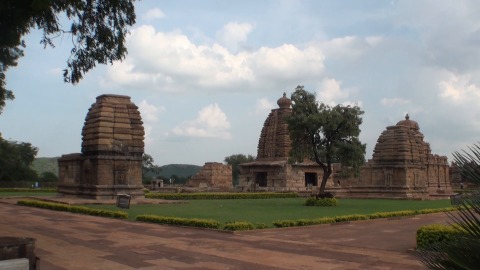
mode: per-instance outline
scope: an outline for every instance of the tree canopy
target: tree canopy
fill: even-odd
[[[5,105],[5,101],[14,99],[13,91],[6,88],[6,72],[9,67],[17,65],[19,58],[23,56],[23,49],[26,45],[22,37],[29,33],[31,29],[37,28],[44,32],[40,42],[46,47],[55,47],[55,39],[63,35],[70,35],[72,42],[71,56],[67,59],[67,67],[63,71],[64,82],[75,84],[82,79],[84,74],[99,64],[104,64],[123,59],[127,52],[125,45],[125,38],[128,31],[128,27],[134,24],[136,19],[134,5],[134,0],[1,0],[0,5],[0,114]],[[71,24],[64,29],[62,23],[63,17]]]
[[[315,95],[305,90],[303,86],[297,86],[294,92],[291,96],[292,104],[292,114],[286,119],[288,124],[292,145],[292,149],[290,153],[291,161],[297,161],[301,162],[305,159],[309,159],[314,161],[322,168],[324,172],[319,192],[321,196],[325,190],[326,183],[332,172],[332,167],[333,163],[340,163],[344,166],[352,167],[358,171],[360,166],[365,162],[364,158],[366,145],[361,143],[359,139],[360,129],[362,122],[361,116],[364,112],[357,106],[343,105],[330,106],[318,101],[317,103]]]
[[[232,165],[232,176],[233,186],[238,185],[239,181],[239,179],[240,169],[238,165],[242,163],[251,162],[255,161],[255,157],[251,155],[245,156],[247,155],[241,154],[235,154],[224,158],[224,160],[227,164]]]
[[[12,141],[5,140],[0,136],[0,181],[12,181],[35,180],[38,178],[36,171],[31,168],[30,167],[39,149],[35,147],[29,143]]]
[[[159,176],[158,175],[161,171],[162,170],[158,167],[160,166],[155,165],[154,160],[152,156],[146,153],[144,153],[142,157],[142,177],[144,178],[141,180],[145,183],[149,183],[155,178],[151,175]]]

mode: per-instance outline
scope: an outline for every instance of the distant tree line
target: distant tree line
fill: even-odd
[[[235,154],[230,156],[225,157],[224,162],[225,162],[230,165],[232,165],[232,181],[233,186],[235,186],[239,184],[239,180],[240,170],[239,164],[245,163],[248,162],[252,162],[255,160],[255,156],[249,155],[239,154]]]
[[[37,173],[31,166],[38,152],[38,148],[34,146],[30,143],[13,141],[3,139],[0,133],[0,181],[4,182],[7,181],[40,181],[51,182],[58,181],[57,176],[51,172],[44,172],[39,175]]]

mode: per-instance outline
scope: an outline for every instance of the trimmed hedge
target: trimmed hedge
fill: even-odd
[[[269,192],[253,193],[218,193],[214,192],[206,193],[155,193],[151,192],[151,193],[144,194],[146,198],[155,199],[178,200],[191,200],[200,199],[204,200],[225,199],[259,199],[282,198],[296,198],[300,196],[296,193],[292,192],[284,193]]]
[[[172,225],[179,225],[196,227],[209,228],[217,229],[220,227],[220,223],[218,221],[210,219],[191,219],[187,218],[169,217],[153,215],[138,215],[136,218],[137,221],[140,221],[154,223]]]
[[[461,233],[461,230],[452,226],[435,224],[427,225],[420,227],[417,231],[416,235],[417,249],[423,249],[433,244],[440,244],[445,243],[453,239],[457,235]]]
[[[419,214],[428,214],[432,213],[445,212],[457,210],[457,208],[453,207],[449,207],[445,208],[434,209],[412,210],[399,211],[387,212],[380,212],[367,215],[356,214],[340,216],[311,219],[285,220],[278,220],[273,222],[274,227],[285,227],[304,226],[324,224],[330,224],[349,221],[362,220],[385,218],[400,217],[413,216]]]
[[[333,217],[335,218],[335,222],[342,222],[351,221],[362,220],[366,220],[370,218],[366,215],[357,214],[354,214],[350,215],[346,215]]]
[[[385,218],[398,217],[414,216],[414,215],[418,214],[418,212],[414,210],[406,210],[402,211],[384,212],[379,212],[371,214],[368,215],[368,218],[371,219]]]
[[[458,207],[447,207],[445,208],[429,209],[415,210],[417,214],[429,214],[433,213],[448,212],[454,211],[458,210]]]
[[[335,217],[321,217],[323,218],[309,219],[288,220],[278,220],[273,222],[274,227],[285,227],[304,226],[314,225],[325,224],[329,224],[334,223],[336,222]]]
[[[311,197],[306,200],[305,203],[306,206],[319,206],[324,207],[333,206],[337,206],[338,204],[338,200],[335,198],[319,198]]]
[[[223,229],[226,230],[231,231],[250,230],[252,230],[256,228],[252,223],[245,221],[234,221],[232,222],[228,222],[224,225]]]
[[[65,204],[49,202],[34,200],[21,200],[16,203],[19,205],[28,206],[47,209],[51,210],[68,212],[77,213],[95,216],[109,217],[111,218],[128,219],[128,213],[123,211],[114,211],[108,210],[94,209],[82,206],[76,206]]]

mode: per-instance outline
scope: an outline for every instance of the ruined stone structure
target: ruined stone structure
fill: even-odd
[[[130,97],[119,95],[102,95],[97,97],[96,102],[92,105],[87,114],[82,132],[82,148],[80,153],[64,155],[58,160],[59,168],[59,180],[58,191],[61,195],[100,199],[110,199],[115,198],[117,194],[128,194],[135,198],[144,196],[142,182],[142,158],[144,151],[144,132],[143,123],[137,106],[130,101]]]
[[[232,165],[225,165],[221,163],[213,162],[207,162],[200,170],[199,172],[187,181],[186,185],[187,187],[204,188],[226,190],[230,190],[232,187]]]
[[[447,157],[431,154],[430,145],[424,141],[424,135],[420,132],[418,123],[409,119],[408,114],[404,120],[400,121],[394,126],[389,126],[379,137],[375,147],[372,159],[368,161],[366,165],[362,167],[360,179],[352,185],[349,192],[351,197],[378,197],[401,198],[432,198],[436,196],[446,196],[452,193],[450,184],[449,173],[449,168]]]
[[[409,119],[408,114],[405,120],[400,121],[394,126],[390,126],[381,134],[375,147],[373,157],[361,169],[360,177],[345,177],[337,163],[333,167],[333,172],[328,181],[326,188],[341,197],[374,198],[413,198],[428,199],[444,197],[452,194],[447,157],[431,154],[430,145],[424,141],[424,136],[420,131],[418,123]],[[285,117],[292,113],[291,102],[285,95],[277,101],[279,108],[273,109],[267,118],[262,129],[258,145],[257,159],[253,162],[245,163],[240,165],[239,185],[244,191],[265,190],[286,191],[290,190],[295,191],[317,190],[323,175],[323,170],[313,161],[292,164],[288,162],[291,143]]]
[[[257,156],[255,162],[244,163],[240,165],[239,185],[242,189],[251,191],[259,189],[264,190],[268,190],[285,191],[290,190],[295,191],[310,190],[319,185],[323,175],[323,171],[315,162],[309,161],[302,163],[291,164],[288,162],[291,143],[287,124],[285,118],[291,114],[292,110],[291,106],[292,102],[285,94],[277,102],[279,108],[272,109],[265,122],[260,135],[257,152]],[[334,185],[332,181],[329,181],[328,186]]]

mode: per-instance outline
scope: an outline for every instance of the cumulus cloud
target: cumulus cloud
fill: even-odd
[[[251,24],[247,23],[229,22],[231,23],[226,24],[222,29],[217,32],[216,37],[220,44],[228,49],[233,52],[237,51],[246,41],[249,33],[252,31],[253,27]]]
[[[231,135],[229,132],[230,124],[224,112],[220,108],[216,102],[207,106],[203,108],[199,111],[196,119],[189,121],[187,121],[175,127],[172,131],[173,134],[180,136],[192,137],[209,138],[230,139]]]
[[[451,74],[450,79],[439,82],[440,94],[439,92],[440,97],[444,99],[449,100],[457,104],[474,101],[476,103],[480,102],[480,88],[471,82],[471,79],[469,75],[459,75]]]
[[[259,98],[256,103],[256,107],[255,114],[260,115],[265,115],[273,109],[276,108],[275,102],[271,101],[266,98]]]
[[[150,20],[159,19],[165,17],[165,15],[162,11],[162,10],[158,8],[154,8],[154,9],[149,10],[144,14],[142,15],[142,19],[149,21]]]
[[[238,91],[248,89],[255,90],[270,87],[268,89],[283,88],[286,82],[293,84],[309,79],[317,78],[324,70],[324,54],[318,46],[310,45],[303,48],[290,44],[286,44],[276,47],[262,47],[255,51],[232,53],[219,44],[207,45],[196,44],[185,35],[178,32],[157,32],[153,26],[144,25],[133,30],[127,41],[129,53],[124,61],[115,63],[108,67],[107,75],[103,82],[104,87],[120,86],[131,89],[140,88],[173,92],[206,90],[210,91],[223,90]]]
[[[151,122],[158,120],[158,113],[162,112],[166,109],[163,107],[157,107],[151,104],[150,104],[144,99],[139,103],[138,107],[142,117],[142,120],[146,121]]]
[[[346,90],[342,90],[340,86],[341,82],[336,80],[332,78],[326,78],[322,80],[319,88],[316,92],[317,94],[316,96],[318,101],[326,104],[335,105],[342,102],[349,97],[349,92]]]
[[[154,124],[158,119],[158,113],[165,111],[165,107],[158,107],[148,103],[144,98],[138,105],[141,116],[144,123],[145,138],[145,142],[147,146],[152,144],[154,141],[152,134]]]

